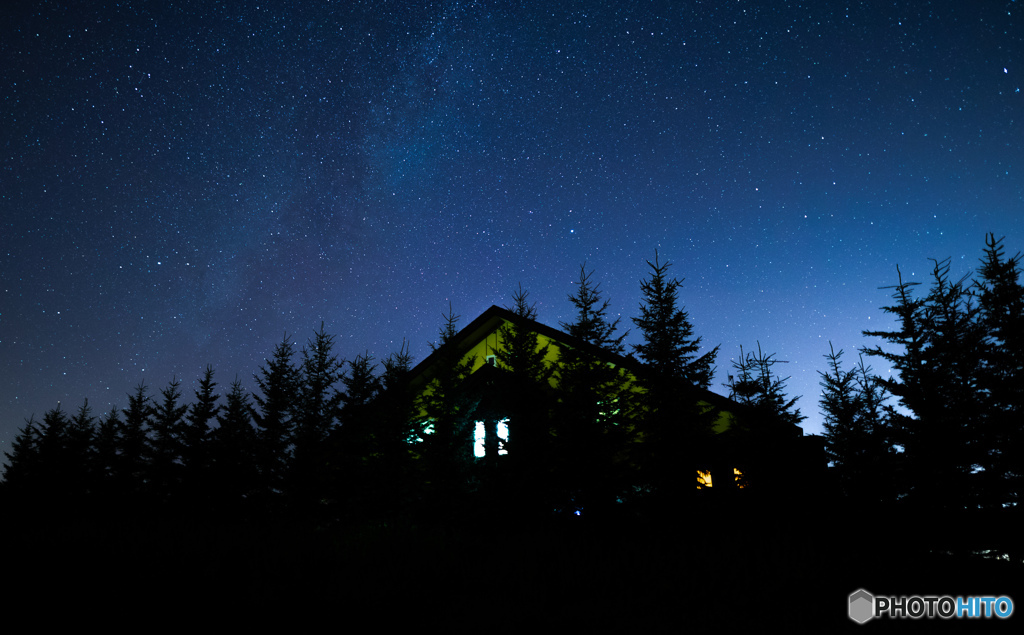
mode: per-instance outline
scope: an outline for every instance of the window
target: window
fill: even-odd
[[[475,424],[474,437],[474,456],[478,458],[486,456],[486,443],[487,427],[485,421],[477,421]],[[497,422],[496,427],[496,433],[498,441],[498,455],[507,455],[506,445],[509,437],[508,428],[508,423],[509,419],[505,418]]]
[[[708,488],[712,487],[712,480],[710,472],[706,470],[697,470],[697,488],[699,489]]]
[[[484,457],[486,454],[485,445],[486,429],[484,421],[478,421],[475,423],[474,440],[474,456],[478,458]]]
[[[735,483],[738,488],[746,488],[746,483],[743,474],[738,468],[733,468],[734,480]]]
[[[420,435],[411,436],[407,440],[407,442],[416,443],[422,443],[424,439],[423,435],[429,435],[434,433],[434,424],[432,419],[427,419],[417,424],[420,431]]]

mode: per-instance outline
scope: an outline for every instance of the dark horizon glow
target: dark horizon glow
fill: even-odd
[[[468,323],[492,304],[509,305],[520,282],[537,304],[538,320],[555,328],[574,313],[567,299],[584,261],[628,329],[655,249],[684,283],[681,299],[706,347],[721,345],[715,389],[720,393],[741,347],[776,353],[811,434],[821,432],[818,377],[831,341],[853,365],[859,347],[878,343],[860,334],[893,325],[884,313],[898,264],[907,278],[927,283],[933,259],[951,258],[954,279],[977,268],[987,231],[1003,237],[1009,255],[1024,249],[1024,113],[1021,3],[795,3],[443,2],[418,4],[376,1],[239,5],[110,3],[96,8],[23,5],[7,12],[0,44],[4,85],[0,174],[0,451],[6,451],[19,426],[58,404],[73,413],[87,397],[96,415],[127,404],[126,394],[141,381],[155,393],[177,377],[189,401],[206,364],[213,364],[222,395],[236,376],[253,391],[252,375],[287,332],[301,347],[323,321],[345,359],[367,352],[381,359],[407,341],[417,362],[427,355],[449,306]]]

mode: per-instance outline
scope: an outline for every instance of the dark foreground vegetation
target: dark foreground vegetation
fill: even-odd
[[[425,384],[409,381],[411,360],[404,350],[385,359],[380,373],[369,355],[340,361],[323,326],[297,354],[287,337],[254,377],[257,390],[248,393],[237,380],[222,398],[210,368],[187,404],[176,380],[154,397],[140,384],[125,408],[96,417],[85,404],[72,415],[58,407],[28,422],[12,446],[0,494],[7,606],[55,619],[101,614],[114,623],[139,614],[152,621],[231,614],[236,623],[283,613],[295,620],[327,615],[334,626],[437,625],[452,631],[515,632],[550,627],[629,632],[809,626],[828,632],[850,628],[963,627],[961,621],[897,621],[859,626],[846,619],[847,599],[859,587],[881,595],[1003,595],[1024,603],[1024,300],[1019,255],[1007,259],[1000,242],[989,236],[977,279],[950,280],[948,262],[937,261],[925,293],[900,277],[892,288],[896,331],[864,333],[885,343],[860,352],[883,359],[899,373],[879,378],[864,361],[844,369],[840,351],[828,351],[822,382],[826,433],[820,469],[784,460],[801,415],[767,353],[744,354],[736,365],[728,403],[697,405],[710,384],[717,347],[703,354],[685,312],[677,307],[679,282],[655,257],[636,326],[643,337],[630,358],[586,270],[572,300],[578,319],[560,327],[577,342],[559,358],[557,390],[552,390],[552,362],[529,326],[537,316],[519,290],[490,374],[472,369],[455,345],[457,315],[446,315]],[[725,455],[744,457],[742,481],[695,489],[692,474]],[[473,457],[472,426],[478,418],[489,425],[485,456]],[[721,407],[736,416],[729,432],[710,432]],[[504,440],[493,434],[500,418],[512,431]]]
[[[402,626],[408,628],[440,627],[448,632],[518,632],[538,626],[602,632],[654,632],[700,629],[724,632],[769,625],[829,632],[866,628],[910,628],[906,621],[858,626],[846,618],[846,598],[857,588],[890,595],[1008,595],[1016,601],[1024,597],[1022,564],[983,557],[978,551],[1019,545],[1020,515],[928,518],[896,512],[880,517],[803,498],[795,491],[790,503],[746,501],[740,508],[720,509],[702,504],[670,516],[608,519],[597,524],[573,517],[532,523],[465,518],[443,523],[320,526],[285,520],[167,517],[20,516],[4,525],[7,615],[33,614],[37,625],[51,621],[114,626],[215,619],[239,627],[279,617],[297,625],[326,618],[337,628]],[[966,633],[979,625],[922,620],[918,627],[957,627]],[[1016,619],[986,625],[1013,629]]]

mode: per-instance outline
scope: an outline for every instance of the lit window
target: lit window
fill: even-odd
[[[484,457],[486,453],[485,446],[485,440],[486,432],[485,423],[482,421],[477,421],[475,425],[474,438],[474,456],[478,458]]]
[[[434,424],[432,420],[428,419],[419,424],[421,435],[429,435],[434,433]],[[418,435],[409,437],[409,442],[416,443],[422,443],[424,440],[423,436]]]
[[[739,469],[735,468],[733,470],[734,477],[734,481],[739,488],[745,488],[746,483],[743,477],[743,473]]]
[[[484,421],[478,421],[475,423],[474,436],[474,456],[478,458],[486,456],[486,425]],[[508,418],[497,421],[496,430],[498,441],[498,455],[507,455],[506,445],[509,437],[508,428]]]
[[[697,470],[697,485],[698,489],[708,488],[712,487],[712,480],[710,472],[705,470]]]
[[[506,418],[498,422],[497,427],[497,435],[499,439],[499,448],[498,455],[507,455],[507,451],[506,447],[509,437],[508,424],[509,419]]]

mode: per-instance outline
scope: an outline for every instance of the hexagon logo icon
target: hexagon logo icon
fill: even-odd
[[[860,624],[865,623],[873,617],[873,610],[874,598],[870,593],[863,589],[859,589],[849,596],[849,618]]]

